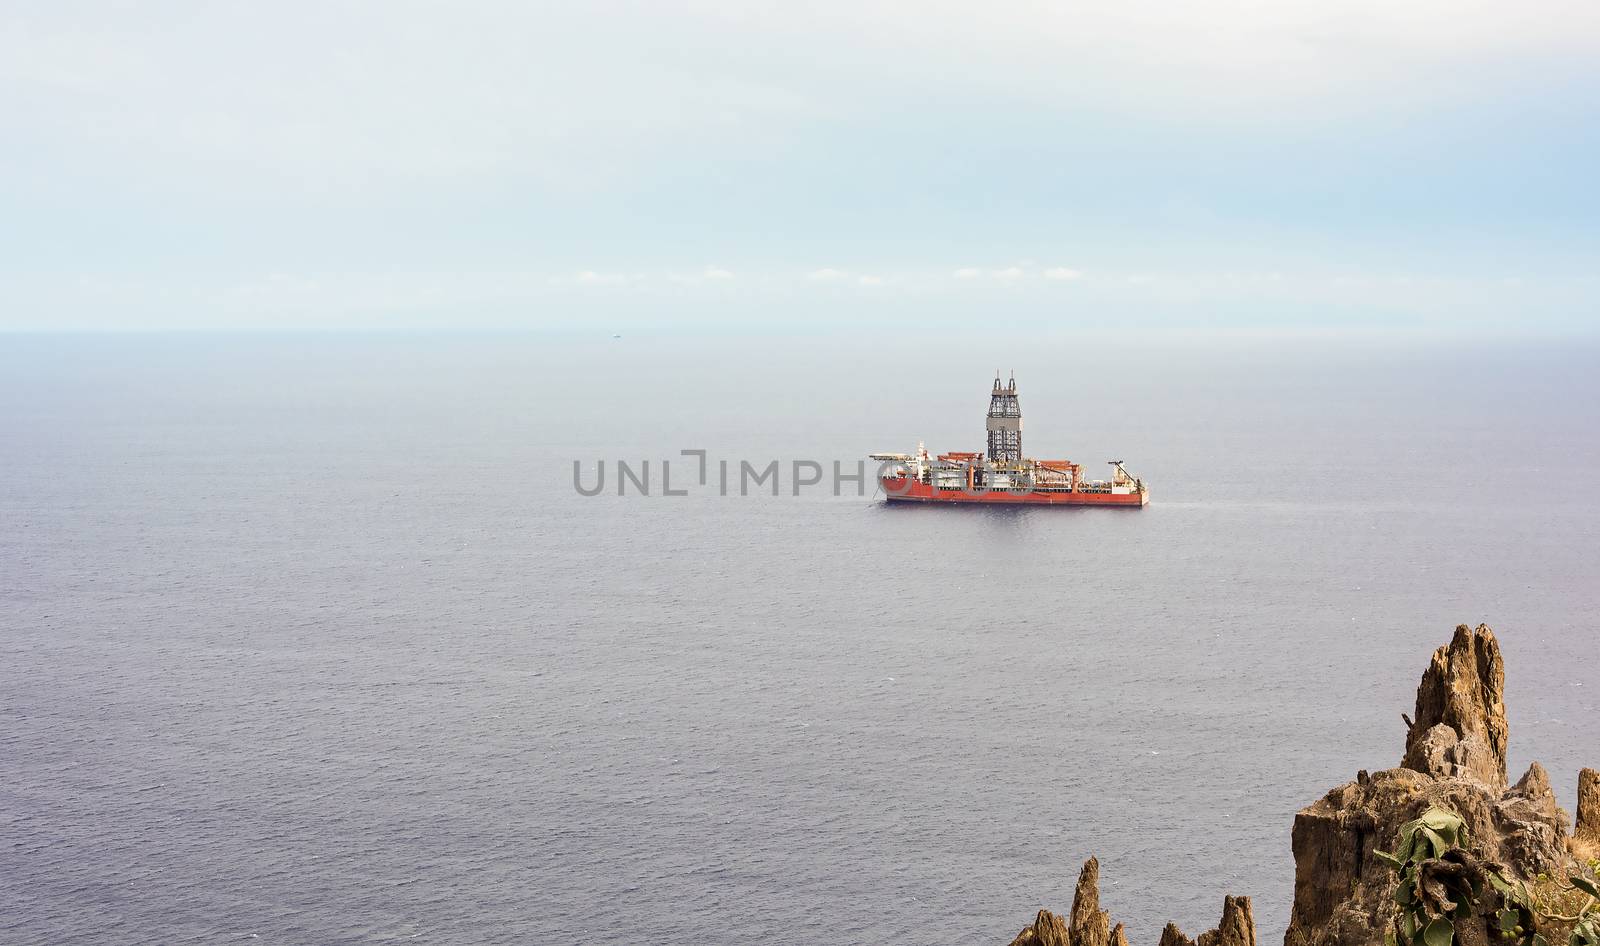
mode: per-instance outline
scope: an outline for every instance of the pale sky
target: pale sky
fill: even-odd
[[[1586,333],[1600,325],[1600,5],[1592,1],[1320,0],[1313,2],[882,2],[145,3],[8,0],[0,19],[0,329],[500,328],[594,332],[1089,323],[1164,329]]]

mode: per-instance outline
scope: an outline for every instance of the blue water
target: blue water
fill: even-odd
[[[0,337],[0,944],[291,943],[1005,943],[1039,907],[1066,908],[1081,860],[1101,857],[1107,908],[1146,944],[1170,918],[1194,934],[1216,922],[1224,893],[1251,894],[1267,941],[1282,934],[1292,891],[1292,814],[1359,770],[1396,764],[1417,675],[1457,622],[1490,622],[1506,649],[1514,769],[1541,759],[1570,808],[1579,765],[1599,765],[1600,417],[1594,344],[1040,340],[1009,346],[984,339],[367,336]],[[1117,456],[1154,488],[1146,510],[901,508],[825,487],[741,497],[694,484],[683,448],[734,461],[855,461],[871,450],[978,449],[993,369],[1017,372],[1029,455],[1102,463]],[[575,493],[572,466],[619,461],[670,460],[683,497]]]

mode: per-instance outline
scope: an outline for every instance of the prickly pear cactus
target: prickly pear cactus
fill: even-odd
[[[1507,880],[1502,870],[1469,849],[1465,821],[1453,812],[1434,806],[1401,827],[1395,852],[1374,852],[1398,873],[1393,898],[1399,909],[1393,928],[1385,937],[1389,946],[1454,946],[1458,924],[1480,922],[1474,918],[1492,916],[1488,931],[1508,946],[1551,946],[1543,929],[1571,927],[1566,946],[1600,946],[1600,913],[1595,912],[1600,891],[1594,880],[1575,873],[1566,884],[1557,882],[1557,892],[1582,898],[1573,916],[1555,912],[1522,882]]]

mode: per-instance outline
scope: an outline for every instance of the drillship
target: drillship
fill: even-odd
[[[998,374],[992,388],[987,421],[987,454],[952,452],[932,457],[920,442],[915,454],[875,453],[870,458],[881,462],[879,482],[889,502],[1073,505],[1098,505],[1140,508],[1150,500],[1145,482],[1129,474],[1120,460],[1108,461],[1114,472],[1109,480],[1082,478],[1080,465],[1066,460],[1037,460],[1024,457],[1022,450],[1022,421],[1015,377],[1003,386]]]

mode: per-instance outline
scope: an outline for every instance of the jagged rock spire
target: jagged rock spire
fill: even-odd
[[[1010,946],[1129,946],[1122,924],[1112,925],[1109,915],[1100,907],[1098,891],[1099,862],[1092,856],[1081,869],[1068,921],[1048,911],[1040,911],[1034,923],[1023,929]],[[1198,946],[1256,946],[1255,931],[1249,897],[1225,897],[1222,921],[1216,929],[1201,935]],[[1175,925],[1169,924],[1160,941],[1160,946],[1197,946],[1195,942],[1187,939]]]
[[[1201,935],[1198,941],[1199,946],[1256,946],[1256,938],[1250,898],[1229,896],[1225,898],[1222,919],[1217,929]]]
[[[1109,915],[1100,908],[1098,892],[1099,866],[1097,858],[1091,857],[1082,868],[1075,892],[1069,925],[1073,946],[1109,946],[1111,935],[1111,924]]]
[[[1250,898],[1229,896],[1224,899],[1223,917],[1217,928],[1201,934],[1198,940],[1189,940],[1176,924],[1168,923],[1159,942],[1159,946],[1256,946],[1256,937]]]
[[[1451,643],[1436,650],[1417,691],[1415,716],[1408,731],[1403,767],[1435,777],[1467,776],[1502,790],[1507,784],[1506,761],[1508,730],[1504,701],[1504,668],[1499,646],[1493,632],[1483,624],[1472,630],[1465,625],[1458,626]]]
[[[1065,921],[1059,916],[1047,910],[1040,910],[1034,923],[1022,930],[1013,942],[1011,946],[1072,946],[1072,940]]]
[[[1574,835],[1571,843],[1572,853],[1579,858],[1588,859],[1600,858],[1600,771],[1587,768],[1580,770],[1577,811]]]

